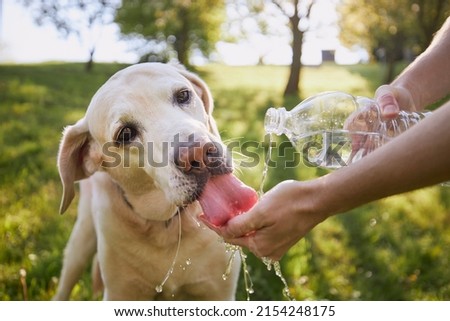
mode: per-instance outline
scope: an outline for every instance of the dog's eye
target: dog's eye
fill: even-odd
[[[190,90],[186,89],[183,89],[177,92],[175,97],[177,104],[184,105],[182,104],[187,104],[190,102],[191,98],[191,94]]]
[[[128,126],[124,126],[120,131],[116,139],[119,144],[126,144],[131,142],[136,137],[137,133],[136,129],[132,127]]]

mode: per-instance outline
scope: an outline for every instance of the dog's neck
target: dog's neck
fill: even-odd
[[[116,186],[119,192],[122,197],[123,201],[128,207],[130,210],[134,212],[133,206],[129,200],[128,199],[124,191],[120,186],[120,185],[116,183]],[[175,217],[181,214],[181,212],[187,207],[185,206],[181,206],[183,207],[178,207],[176,211],[173,216],[164,222],[166,227],[168,227],[172,222]]]
[[[118,182],[114,182],[118,192],[122,199],[124,204],[134,213],[145,220],[150,221],[166,222],[170,222],[174,216],[178,215],[183,208],[175,205],[169,205],[165,198],[164,194],[161,190],[153,189],[146,193],[135,194],[133,193],[128,193]]]
[[[130,210],[134,211],[133,206],[129,201],[125,194],[124,190],[121,188],[119,184],[115,183],[115,185],[121,196],[124,202],[129,208]]]

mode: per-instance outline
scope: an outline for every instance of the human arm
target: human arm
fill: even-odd
[[[450,82],[450,16],[437,33],[429,47],[413,62],[389,85],[380,86],[377,90],[375,96],[383,111],[384,116],[387,118],[395,117],[400,109],[414,111],[421,111],[429,105],[449,94]]]
[[[282,182],[271,190],[248,212],[231,219],[225,226],[215,229],[227,242],[247,247],[256,255],[262,257],[269,257],[276,260],[280,259],[288,249],[304,236],[315,226],[330,216],[348,211],[361,205],[388,196],[450,180],[450,101],[422,121],[387,144],[379,148],[359,161],[320,178],[306,182],[292,181]]]

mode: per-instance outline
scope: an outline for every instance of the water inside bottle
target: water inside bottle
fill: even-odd
[[[383,143],[383,136],[378,133],[368,132],[356,132],[345,130],[334,130],[332,131],[320,131],[303,136],[293,136],[289,138],[297,151],[301,153],[305,165],[313,167],[319,167],[331,169],[336,169],[348,165],[357,161],[377,148]]]

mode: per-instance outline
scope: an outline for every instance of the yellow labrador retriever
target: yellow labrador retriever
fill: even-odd
[[[65,250],[63,267],[55,299],[68,300],[73,287],[92,258],[96,253],[104,291],[104,300],[233,300],[235,296],[240,263],[238,257],[234,262],[231,274],[225,281],[222,277],[230,255],[215,233],[199,223],[198,217],[202,212],[198,199],[207,185],[216,177],[231,177],[231,162],[221,141],[212,115],[213,101],[208,87],[199,77],[177,66],[153,63],[147,63],[128,67],[111,77],[95,94],[84,117],[74,125],[66,128],[60,147],[58,165],[63,187],[63,196],[60,212],[65,212],[74,197],[74,183],[80,180],[80,194],[77,220]],[[220,190],[220,179],[211,190]],[[239,194],[239,187],[232,182],[232,188]],[[203,202],[214,207],[214,199]]]

